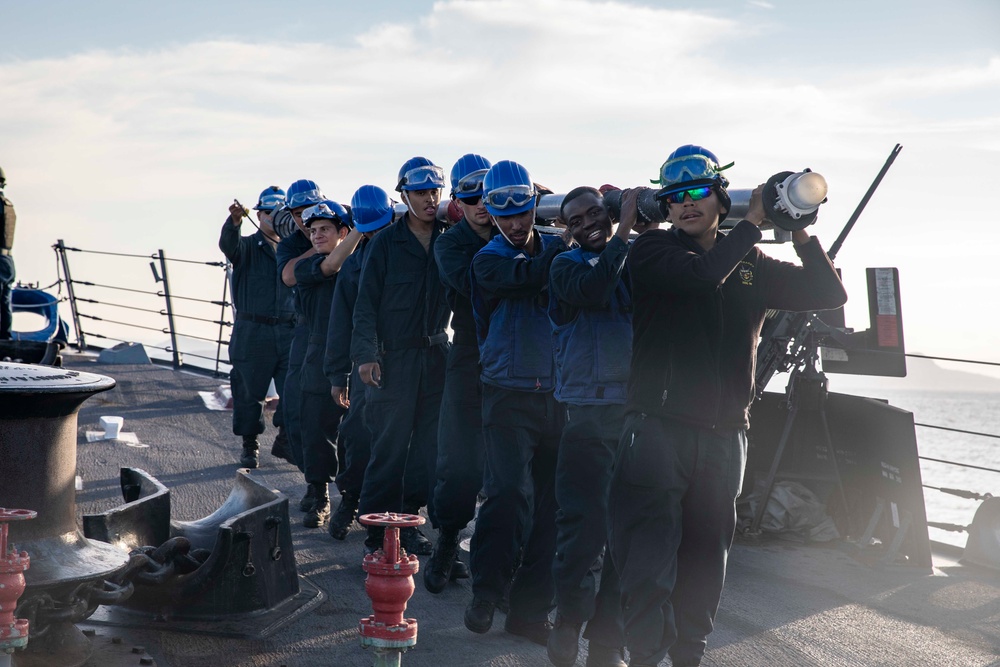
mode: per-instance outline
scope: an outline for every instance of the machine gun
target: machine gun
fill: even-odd
[[[802,368],[805,363],[816,358],[815,349],[819,342],[829,337],[848,347],[851,341],[846,330],[830,326],[815,313],[796,313],[785,311],[771,311],[767,315],[761,334],[761,341],[758,346],[755,378],[756,398],[760,397],[766,386],[775,374]],[[849,233],[902,148],[898,143],[892,151],[828,253],[829,259],[834,260]]]

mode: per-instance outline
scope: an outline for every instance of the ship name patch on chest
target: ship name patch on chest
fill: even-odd
[[[752,286],[754,277],[754,264],[743,259],[737,267],[737,273],[742,284],[748,286]]]

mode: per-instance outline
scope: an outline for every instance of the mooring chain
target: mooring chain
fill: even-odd
[[[193,549],[189,540],[181,535],[168,540],[158,547],[146,546],[136,548],[131,551],[131,555],[145,557],[145,561],[130,579],[146,585],[158,585],[162,584],[172,577],[191,573],[200,567],[209,557],[211,551],[204,549]]]

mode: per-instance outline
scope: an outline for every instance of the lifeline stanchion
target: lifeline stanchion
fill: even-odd
[[[415,590],[413,575],[419,571],[419,562],[417,556],[408,554],[399,547],[399,528],[422,526],[426,519],[417,515],[389,513],[365,514],[357,520],[364,525],[384,527],[383,548],[364,557],[363,568],[368,574],[365,584],[366,593],[372,601],[374,614],[360,621],[359,629],[362,647],[373,647],[376,659],[373,667],[400,667],[402,653],[417,643],[417,620],[403,617],[407,602]]]
[[[35,519],[37,513],[33,510],[0,508],[0,667],[9,667],[14,650],[25,647],[28,641],[29,623],[28,619],[16,619],[14,615],[18,599],[23,594],[26,585],[24,571],[29,568],[30,558],[26,552],[8,552],[8,521]]]

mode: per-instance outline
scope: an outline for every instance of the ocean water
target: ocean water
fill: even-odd
[[[915,423],[986,433],[998,436],[994,438],[952,432],[916,425],[917,448],[921,456],[1000,470],[1000,393],[954,392],[879,389],[868,392],[845,392],[885,399],[895,406],[913,413]],[[920,464],[928,520],[969,526],[981,501],[965,499],[926,487],[944,487],[1000,496],[1000,473],[974,469],[928,461],[922,458]],[[964,547],[968,536],[966,532],[953,532],[932,528],[928,531],[932,540]]]

